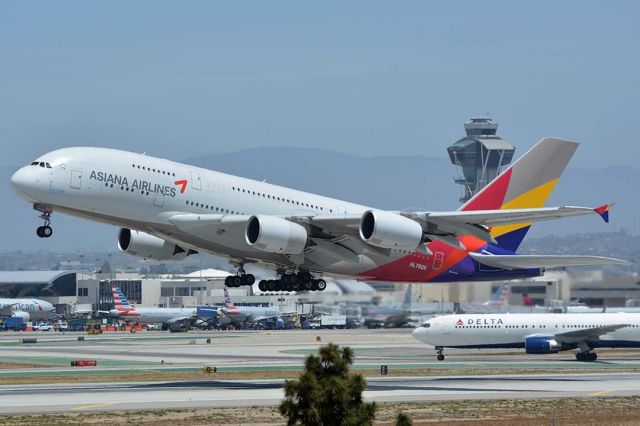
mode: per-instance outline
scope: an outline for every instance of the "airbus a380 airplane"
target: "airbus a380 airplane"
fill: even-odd
[[[430,281],[499,280],[537,276],[547,267],[623,263],[615,259],[587,256],[516,256],[515,252],[533,222],[564,217],[597,213],[607,220],[609,204],[595,209],[583,207],[542,207],[579,144],[554,138],[544,138],[516,162],[458,210],[445,212],[423,211],[399,212],[382,210],[135,153],[103,148],[65,148],[47,153],[15,173],[11,179],[13,190],[40,211],[44,224],[37,229],[38,237],[52,236],[51,215],[55,211],[119,226],[118,246],[126,253],[152,259],[182,259],[195,252],[208,252],[223,256],[238,266],[238,274],[226,280],[229,286],[252,285],[256,278],[244,272],[243,264],[255,262],[277,271],[280,279],[261,281],[260,290],[323,290],[327,284],[314,276],[325,274],[377,281],[422,283]],[[416,185],[428,187],[428,181]]]
[[[598,348],[640,348],[640,314],[625,313],[599,314],[542,314],[503,314],[449,315],[437,317],[429,320],[420,327],[414,330],[413,335],[416,339],[435,346],[440,361],[444,360],[443,350],[447,347],[454,348],[480,349],[485,348],[524,348],[529,354],[548,354],[566,350],[577,349],[576,359],[580,361],[593,361],[598,358],[593,349]]]

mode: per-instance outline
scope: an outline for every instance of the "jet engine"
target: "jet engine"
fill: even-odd
[[[300,225],[284,219],[272,216],[258,215],[249,217],[245,230],[245,240],[251,246],[266,252],[282,254],[301,254],[306,246],[308,234],[305,228]]]
[[[23,321],[24,322],[29,322],[30,320],[30,315],[28,312],[22,311],[14,311],[11,313],[11,317],[17,318],[21,318]]]
[[[422,243],[423,232],[421,225],[417,222],[395,213],[375,210],[368,210],[361,216],[359,231],[360,236],[363,241],[374,246],[390,249],[395,249],[414,250]]]
[[[563,349],[563,344],[558,342],[550,336],[533,336],[525,338],[525,345],[526,353],[531,354],[545,354],[556,353]]]
[[[118,237],[118,246],[121,251],[128,254],[149,259],[160,260],[182,260],[194,252],[162,239],[140,231],[130,230],[131,229],[121,228]]]

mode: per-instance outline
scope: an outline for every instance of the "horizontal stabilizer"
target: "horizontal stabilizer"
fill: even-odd
[[[484,265],[497,268],[508,269],[545,268],[576,266],[607,265],[626,265],[630,262],[618,259],[595,256],[550,255],[489,255],[471,252],[470,254],[473,259]]]

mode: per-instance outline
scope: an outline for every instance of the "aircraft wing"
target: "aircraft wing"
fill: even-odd
[[[469,252],[470,256],[478,262],[484,265],[496,268],[507,269],[539,268],[545,268],[575,266],[604,265],[608,264],[615,265],[622,265],[629,264],[629,262],[622,260],[604,257],[594,256],[553,255],[495,255]]]
[[[495,226],[512,225],[552,220],[567,217],[598,214],[608,223],[608,211],[614,204],[607,204],[596,208],[571,206],[535,208],[493,210],[458,211],[440,212],[395,212],[395,213],[416,221],[421,225],[426,235],[455,246],[460,244],[456,241],[451,241],[448,237],[457,237],[465,235],[471,235],[489,242],[495,242],[490,233],[490,227]],[[317,226],[325,232],[334,236],[345,235],[357,235],[360,222],[362,215],[320,215],[309,218],[310,224]],[[290,218],[294,220],[301,218]]]
[[[625,327],[629,326],[629,324],[615,324],[599,327],[586,328],[557,333],[554,336],[555,340],[567,343],[575,343],[588,340],[597,340],[601,336]]]

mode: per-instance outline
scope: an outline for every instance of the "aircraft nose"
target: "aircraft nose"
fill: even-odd
[[[31,169],[30,171],[27,167],[22,167],[13,174],[10,180],[11,187],[16,194],[21,195],[28,195],[27,191],[35,184],[33,176]]]
[[[425,333],[425,328],[423,327],[417,327],[412,333],[412,335],[415,339],[420,340],[421,340],[421,338]]]

